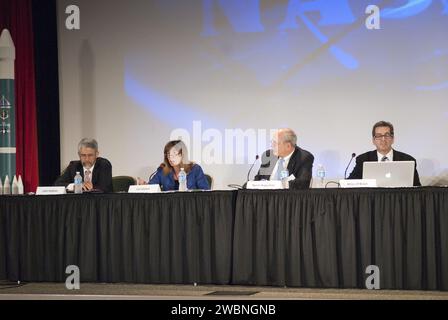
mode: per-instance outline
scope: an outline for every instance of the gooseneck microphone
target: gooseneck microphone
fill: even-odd
[[[228,187],[238,189],[246,189],[247,182],[249,181],[249,177],[252,170],[256,162],[259,158],[259,155],[256,155],[255,160],[251,166],[247,174],[247,179],[243,186],[236,184],[228,184]]]
[[[344,177],[344,179],[347,179],[347,171],[351,163],[356,156],[356,153],[352,153],[350,160],[345,170]]]
[[[149,177],[148,184],[149,182],[154,176],[161,167],[161,169],[165,168],[166,164],[165,166],[165,163],[161,163],[159,167],[152,173],[151,174]]]
[[[249,177],[252,170],[256,162],[259,158],[259,155],[256,155],[255,160],[251,166],[247,174],[246,184],[249,180]]]

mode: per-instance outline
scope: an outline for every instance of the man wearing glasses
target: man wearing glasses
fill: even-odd
[[[78,154],[80,160],[72,161],[55,182],[55,186],[66,186],[73,182],[77,171],[79,172],[83,178],[83,191],[89,191],[96,190],[104,192],[112,192],[112,165],[107,159],[99,157],[98,144],[95,139],[83,138],[78,145]]]
[[[405,153],[397,151],[392,148],[394,141],[394,128],[391,123],[384,121],[380,121],[373,126],[372,133],[372,143],[376,146],[376,150],[359,155],[356,159],[356,164],[348,179],[362,179],[363,173],[363,163],[367,161],[377,162],[386,161],[415,161],[414,186],[421,186],[418,173],[416,167],[416,159]]]
[[[310,187],[310,183],[312,176],[312,169],[314,160],[314,156],[309,152],[297,146],[297,136],[292,129],[286,128],[282,129],[279,129],[274,135],[272,142],[272,149],[264,152],[261,158],[261,166],[259,171],[254,180],[281,180],[281,172],[287,169],[290,179],[291,179],[289,183],[291,189],[305,189]]]

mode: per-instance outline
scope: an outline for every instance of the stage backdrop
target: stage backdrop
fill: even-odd
[[[98,138],[101,154],[112,162],[114,175],[148,176],[162,161],[163,146],[171,138],[183,137],[189,147],[190,157],[214,177],[215,189],[225,189],[229,183],[243,183],[253,159],[269,146],[271,129],[288,126],[298,131],[299,145],[316,155],[314,174],[318,164],[324,164],[328,178],[341,178],[351,154],[372,150],[371,127],[378,120],[392,121],[396,131],[395,148],[416,157],[423,184],[448,184],[448,150],[446,146],[448,131],[448,0],[393,1],[355,0],[131,0],[127,1],[91,0],[59,0],[58,5],[58,21],[61,115],[61,163],[64,168],[77,154],[77,142],[85,136]],[[71,29],[77,25],[76,12],[70,5],[76,5],[79,10],[79,29]],[[368,5],[376,5],[381,9],[378,13]]]

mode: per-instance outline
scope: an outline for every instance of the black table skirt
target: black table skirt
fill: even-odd
[[[407,189],[390,189],[338,190],[334,189],[299,191],[254,191],[248,190],[239,192],[236,206],[233,257],[233,284],[243,284],[310,287],[365,288],[367,265],[379,266],[381,289],[448,290],[448,190],[440,188]]]
[[[384,189],[344,190],[338,189],[295,191],[223,191],[142,195],[134,194],[107,194],[52,196],[14,196],[0,197],[0,279],[28,281],[66,281],[65,268],[69,265],[79,265],[83,282],[180,283],[268,285],[299,287],[365,288],[367,265],[379,266],[381,289],[448,290],[448,188],[413,188],[408,189]]]
[[[6,257],[0,261],[0,279],[28,281],[66,281],[65,268],[69,265],[80,266],[81,281],[90,282],[171,283],[205,283],[228,284],[231,276],[231,262],[234,192],[197,192],[185,194],[180,193],[140,195],[123,194],[47,196],[43,197],[0,197],[0,257]]]

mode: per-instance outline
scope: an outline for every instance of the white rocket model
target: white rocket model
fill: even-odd
[[[3,193],[4,195],[8,195],[11,194],[11,189],[9,177],[7,174],[5,180],[3,187]]]
[[[21,175],[19,175],[18,182],[18,193],[19,195],[23,195],[24,193],[24,186],[22,180]]]
[[[4,177],[7,175],[11,177],[16,174],[16,145],[15,110],[15,77],[14,72],[15,50],[11,35],[7,29],[5,29],[1,32],[0,39],[0,177]]]
[[[11,192],[13,195],[17,195],[18,193],[18,187],[17,178],[15,174],[14,176],[11,188]]]

